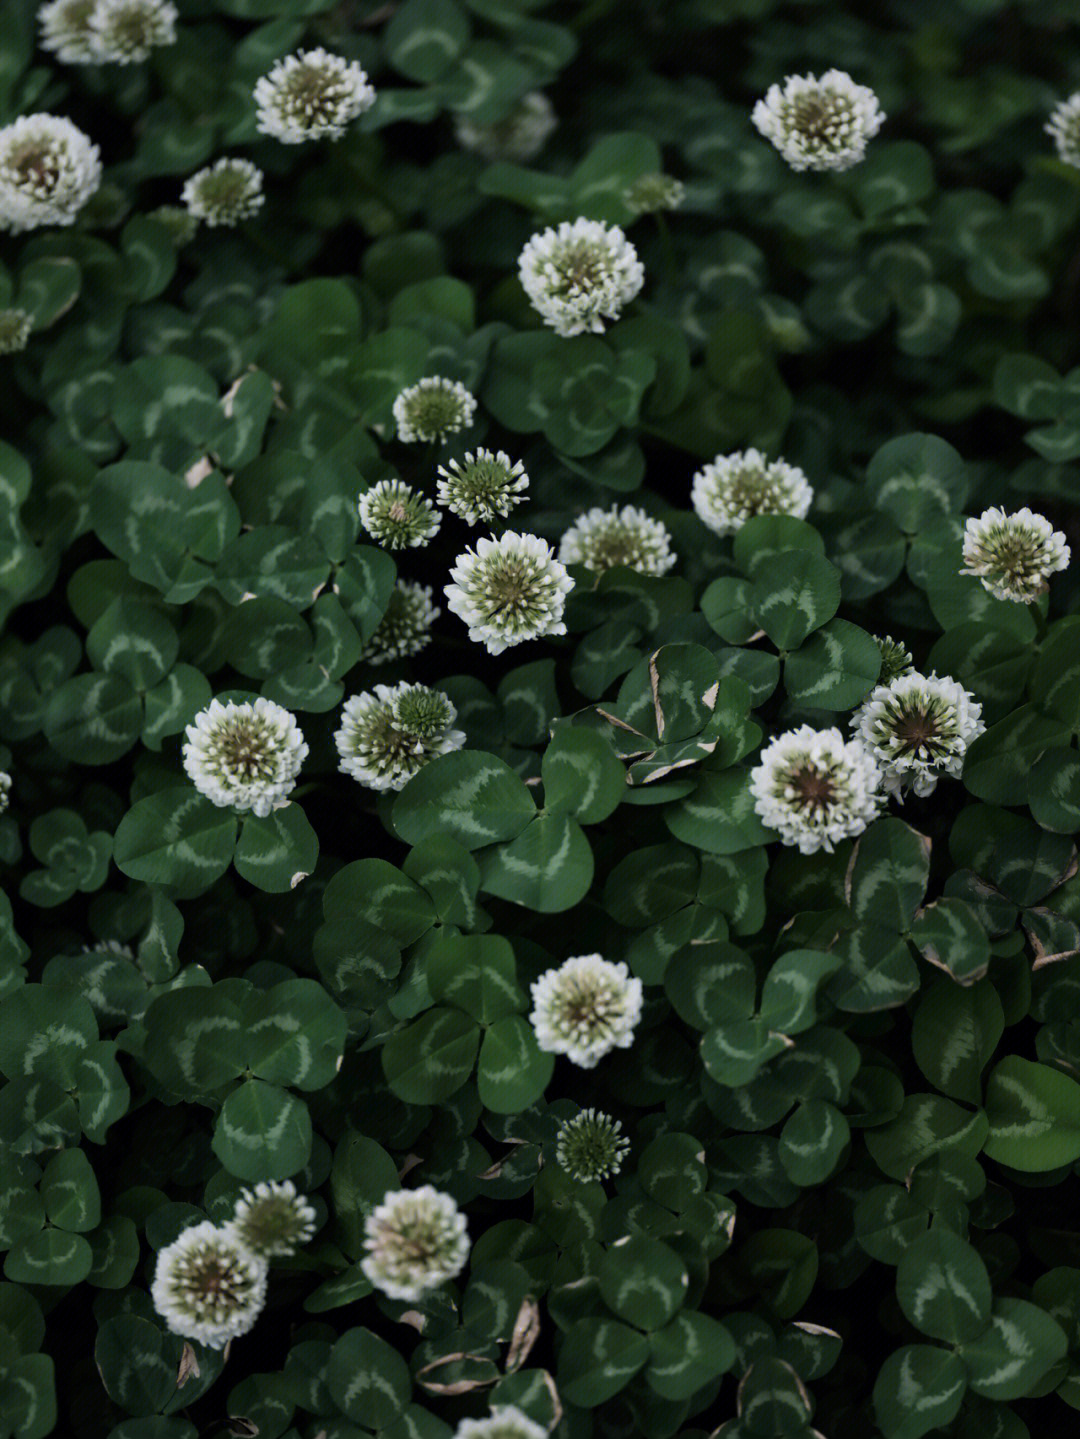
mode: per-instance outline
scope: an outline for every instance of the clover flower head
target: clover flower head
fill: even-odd
[[[783,88],[775,83],[753,109],[751,120],[760,133],[774,145],[786,162],[796,171],[847,170],[864,158],[868,140],[877,134],[885,118],[873,90],[855,83],[848,73],[831,68],[818,79],[813,75],[785,77]]]
[[[513,462],[505,452],[481,448],[465,453],[461,461],[452,458],[446,466],[437,466],[438,482],[437,501],[469,524],[490,523],[497,518],[505,518],[512,508],[524,500],[530,482],[521,461]]]
[[[365,1221],[365,1257],[360,1268],[373,1285],[391,1298],[415,1302],[463,1270],[470,1250],[465,1217],[459,1211],[453,1198],[428,1185],[417,1188],[391,1191]]]
[[[199,170],[185,182],[181,198],[190,215],[212,227],[219,226],[232,227],[258,213],[265,202],[262,171],[247,159],[223,157],[212,165]]]
[[[250,1331],[264,1306],[269,1268],[265,1259],[248,1249],[231,1230],[206,1221],[185,1228],[178,1238],[158,1252],[151,1294],[156,1311],[164,1318],[170,1331],[220,1351],[231,1339]]]
[[[393,414],[399,440],[405,443],[442,441],[449,434],[463,429],[471,424],[477,407],[476,399],[461,382],[431,375],[398,393],[393,405]]]
[[[304,1196],[299,1194],[291,1180],[256,1183],[253,1189],[243,1188],[235,1206],[233,1219],[225,1227],[251,1252],[267,1260],[276,1256],[289,1256],[309,1241],[315,1232],[316,1212]]]
[[[361,658],[374,665],[380,665],[396,659],[409,658],[420,652],[430,643],[432,626],[442,611],[432,603],[432,587],[398,579],[392,591],[386,611],[361,654]]]
[[[564,566],[557,560],[547,542],[535,536],[508,531],[498,538],[481,538],[475,547],[458,556],[451,574],[452,583],[444,587],[449,609],[469,626],[469,639],[484,644],[491,655],[502,653],[507,647],[538,637],[566,634],[566,627],[562,620],[566,596],[574,585]]]
[[[376,93],[362,67],[322,48],[307,51],[302,50],[277,61],[268,74],[259,78],[254,91],[257,130],[288,145],[323,138],[338,139],[344,134],[347,124],[374,105]]]
[[[98,148],[70,120],[43,112],[21,117],[0,130],[0,229],[7,228],[16,233],[46,225],[69,225],[100,185],[102,170]]]
[[[17,308],[0,309],[0,355],[15,353],[24,350],[28,343],[34,327],[33,317],[25,311]]]
[[[870,750],[857,738],[847,741],[837,727],[819,731],[805,724],[774,738],[761,752],[758,765],[751,772],[750,790],[754,797],[754,809],[764,824],[778,831],[781,841],[807,855],[822,849],[830,853],[838,841],[859,835],[878,814],[884,802],[880,770]]]
[[[99,0],[49,0],[38,8],[37,16],[41,31],[41,45],[43,49],[53,52],[59,62],[67,64],[93,63],[98,59],[94,35],[88,22]]]
[[[626,963],[608,961],[598,954],[568,958],[561,966],[544,972],[531,986],[533,1009],[529,1016],[540,1050],[564,1055],[581,1068],[593,1068],[612,1048],[630,1048],[642,1009],[643,993],[641,980],[630,976]]]
[[[10,792],[12,783],[11,776],[6,772],[0,770],[0,815],[8,808],[10,801]]]
[[[149,212],[149,218],[156,220],[166,227],[175,246],[179,248],[191,241],[197,233],[199,221],[189,210],[181,206],[163,205],[157,207]]]
[[[725,456],[718,455],[693,476],[691,499],[694,510],[707,526],[721,536],[734,535],[750,517],[761,514],[782,514],[804,519],[809,510],[814,493],[803,470],[780,459],[771,461],[755,447]]]
[[[627,207],[636,214],[654,213],[677,209],[685,199],[685,187],[681,181],[665,173],[653,172],[641,176],[630,186],[623,191],[622,198]]]
[[[342,709],[342,722],[334,737],[340,757],[339,770],[375,791],[400,790],[414,774],[436,756],[463,748],[467,739],[463,731],[452,728],[457,715],[455,707],[443,692],[423,685],[402,683],[395,686],[375,685],[374,690],[349,697]]]
[[[967,748],[986,728],[981,718],[981,706],[957,681],[949,677],[926,676],[913,671],[877,686],[850,719],[856,734],[872,752],[883,773],[883,789],[898,796],[911,789],[917,796],[930,795],[941,776],[960,777]]]
[[[623,307],[637,296],[644,284],[644,270],[635,249],[620,227],[580,217],[535,234],[528,240],[519,257],[519,277],[528,298],[541,317],[559,336],[570,337],[586,332],[603,333],[606,320],[617,320]]]
[[[547,1439],[548,1429],[531,1419],[515,1406],[492,1405],[490,1417],[483,1419],[465,1419],[460,1422],[454,1433],[453,1439]]]
[[[142,62],[148,58],[153,49],[175,43],[178,12],[170,0],[97,0],[87,20],[93,48],[92,63],[115,63],[123,65]]]
[[[559,560],[564,564],[582,564],[597,574],[620,565],[644,574],[663,575],[676,563],[677,557],[670,549],[670,533],[661,522],[650,517],[640,508],[628,505],[621,508],[616,505],[608,511],[596,506],[582,514],[564,533],[559,544]]]
[[[441,516],[430,501],[400,479],[389,479],[378,482],[359,497],[358,508],[362,526],[376,541],[391,550],[427,545],[440,528]]]
[[[556,1137],[556,1158],[561,1167],[573,1178],[581,1182],[601,1180],[614,1176],[620,1171],[624,1159],[630,1148],[630,1142],[621,1132],[621,1122],[601,1111],[589,1107],[573,1118],[561,1124]]]
[[[480,125],[462,115],[455,119],[455,136],[461,147],[479,154],[484,160],[523,163],[538,156],[558,123],[551,103],[542,91],[527,93],[502,120],[488,125]]]
[[[186,741],[182,749],[184,768],[198,790],[216,805],[264,817],[287,804],[308,749],[294,716],[281,706],[260,696],[254,702],[211,701],[185,729]]]
[[[1058,156],[1063,162],[1080,168],[1080,90],[1057,105],[1051,112],[1044,129],[1053,139]]]
[[[971,517],[966,520],[963,539],[962,574],[979,577],[984,588],[996,598],[1030,604],[1047,591],[1050,575],[1067,568],[1072,554],[1064,533],[1055,530],[1046,518],[1025,506],[1011,515],[997,507],[989,508],[977,518]]]
[[[881,653],[882,663],[878,681],[879,685],[886,684],[892,680],[909,673],[915,668],[911,653],[903,643],[894,639],[889,635],[873,637]]]

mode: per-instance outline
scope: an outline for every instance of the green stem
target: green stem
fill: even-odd
[[[661,243],[663,271],[666,283],[674,288],[678,283],[679,278],[675,253],[670,227],[667,222],[665,215],[659,211],[655,211],[654,218]]]

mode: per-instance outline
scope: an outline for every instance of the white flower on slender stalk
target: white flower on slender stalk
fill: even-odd
[[[457,710],[443,692],[417,684],[402,683],[395,686],[375,685],[374,690],[350,697],[343,707],[341,725],[333,737],[340,756],[339,770],[376,791],[401,790],[412,776],[435,756],[463,748],[466,742],[465,732],[453,728]]]
[[[43,112],[21,117],[0,130],[0,229],[7,228],[16,233],[46,225],[72,225],[79,211],[99,187],[102,171],[98,148],[69,120]]]
[[[395,399],[392,409],[399,440],[405,443],[442,441],[449,434],[461,430],[471,424],[477,405],[476,399],[461,382],[432,375],[401,391]]]
[[[360,1268],[371,1283],[392,1299],[416,1301],[446,1281],[457,1276],[465,1266],[470,1249],[465,1220],[453,1198],[428,1185],[417,1188],[389,1191],[380,1205],[365,1219],[365,1256]]]
[[[502,653],[507,647],[535,638],[565,634],[567,629],[562,619],[566,596],[575,585],[562,564],[557,560],[547,542],[535,536],[508,531],[498,538],[483,538],[458,557],[450,573],[453,583],[444,587],[449,609],[469,626],[469,639],[484,644],[491,655]]]
[[[881,791],[881,773],[871,751],[857,738],[846,741],[838,727],[818,731],[808,724],[774,738],[761,752],[758,765],[751,771],[750,788],[754,798],[754,809],[764,824],[778,831],[781,841],[807,855],[822,849],[831,852],[837,842],[860,834],[879,812],[886,799]]]
[[[219,226],[232,227],[258,213],[265,202],[262,171],[247,159],[225,157],[193,174],[184,184],[181,199],[191,216],[212,227]]]
[[[602,334],[606,320],[617,320],[624,306],[637,296],[644,285],[644,270],[635,249],[620,227],[582,218],[533,234],[519,255],[519,274],[522,286],[536,311],[561,336],[570,337],[589,331]]]
[[[967,748],[987,728],[981,719],[981,705],[952,677],[925,676],[913,671],[876,687],[851,718],[851,725],[862,742],[871,750],[883,772],[883,789],[898,796],[909,789],[919,797],[931,794],[941,776],[960,777]]]
[[[525,95],[503,119],[493,124],[479,125],[464,116],[455,118],[455,136],[460,145],[489,161],[504,161],[523,163],[538,155],[558,123],[551,103],[543,92],[534,91]]]
[[[184,768],[198,790],[216,805],[264,817],[287,804],[308,749],[294,716],[281,706],[260,696],[254,702],[212,701],[185,729],[186,741],[182,751]]]
[[[605,1113],[589,1107],[573,1118],[561,1124],[556,1137],[556,1158],[561,1167],[577,1181],[586,1182],[606,1179],[618,1174],[631,1143],[621,1132],[621,1123]]]
[[[41,31],[41,48],[52,52],[62,64],[94,63],[97,58],[94,37],[89,22],[98,0],[50,0],[39,7],[37,16]]]
[[[371,537],[390,550],[426,546],[440,528],[441,516],[430,501],[398,478],[378,482],[359,497],[358,506],[361,523]]]
[[[564,532],[559,544],[559,560],[564,564],[581,564],[598,573],[620,565],[644,574],[663,575],[676,563],[677,557],[670,549],[670,535],[666,527],[635,506],[616,506],[607,511],[597,506],[585,512]]]
[[[264,1259],[291,1255],[310,1240],[315,1231],[316,1211],[303,1195],[298,1194],[292,1180],[256,1183],[253,1190],[245,1187],[236,1203],[232,1220],[225,1226],[248,1250]]]
[[[783,88],[775,83],[753,109],[751,120],[760,133],[774,145],[793,170],[843,171],[863,160],[868,140],[877,134],[886,118],[872,89],[856,84],[848,73],[831,68],[818,79],[813,75],[785,77]]]
[[[521,461],[512,462],[505,452],[480,448],[473,452],[466,452],[462,460],[451,459],[446,466],[438,465],[437,501],[469,524],[490,523],[497,518],[505,518],[512,508],[524,500],[530,482]]]
[[[1052,137],[1059,159],[1070,165],[1080,168],[1080,90],[1057,105],[1051,112],[1044,129]]]
[[[155,48],[173,44],[176,40],[177,8],[168,0],[97,0],[88,18],[94,53],[91,60],[95,63],[113,63],[124,65],[145,61]]]
[[[15,353],[24,350],[28,343],[34,327],[33,317],[25,311],[15,308],[13,309],[0,309],[0,355]]]
[[[999,507],[988,508],[980,517],[966,519],[963,541],[963,574],[979,577],[984,588],[998,599],[1031,604],[1047,591],[1050,575],[1067,568],[1072,554],[1064,533],[1055,530],[1046,518],[1026,506],[1009,516]]]
[[[375,103],[376,92],[360,64],[318,48],[310,51],[300,51],[277,61],[268,74],[258,80],[254,92],[257,115],[256,126],[259,131],[288,145],[323,138],[335,140],[343,136],[347,125]]]
[[[547,1439],[548,1429],[532,1420],[515,1406],[492,1405],[490,1417],[483,1419],[465,1419],[460,1422],[454,1433],[453,1439]]]
[[[557,968],[546,971],[531,986],[533,1009],[529,1016],[540,1050],[564,1055],[581,1068],[593,1068],[611,1049],[631,1047],[642,1007],[643,993],[641,980],[630,976],[627,964],[608,961],[598,954],[570,958]]]
[[[7,772],[0,771],[0,815],[8,808],[10,802],[11,778]]]
[[[707,526],[721,536],[735,534],[750,517],[761,514],[785,514],[802,520],[809,511],[814,493],[803,470],[780,459],[771,462],[756,447],[724,456],[718,455],[693,476],[691,500],[695,512]]]
[[[674,210],[681,205],[685,197],[685,186],[677,178],[661,172],[643,174],[633,184],[623,191],[623,200],[627,207],[636,214],[643,214]]]
[[[244,1246],[233,1232],[206,1221],[185,1228],[178,1238],[158,1252],[151,1294],[156,1311],[164,1318],[170,1331],[220,1351],[230,1339],[251,1331],[265,1302],[268,1272],[267,1261]]]
[[[903,643],[894,639],[889,635],[873,637],[882,655],[882,662],[878,683],[885,684],[915,670],[911,653]]]
[[[423,650],[430,642],[432,625],[441,613],[441,609],[432,603],[432,587],[398,579],[391,594],[386,611],[361,654],[361,658],[374,665],[380,665],[396,659],[409,658]]]

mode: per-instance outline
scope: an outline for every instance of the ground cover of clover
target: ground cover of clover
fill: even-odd
[[[1080,1404],[1080,153],[1080,0],[881,0],[3,0],[0,20],[0,1439],[922,1439],[1023,1439],[1069,1432]]]

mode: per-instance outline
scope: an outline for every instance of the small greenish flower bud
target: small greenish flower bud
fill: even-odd
[[[505,452],[481,448],[473,452],[467,452],[459,463],[455,458],[437,468],[438,479],[437,498],[439,503],[470,524],[491,523],[498,518],[505,518],[515,506],[524,500],[529,481],[521,461],[512,462]]]
[[[432,603],[432,587],[398,579],[391,594],[386,611],[360,657],[375,665],[380,665],[396,659],[407,658],[419,653],[430,641],[432,624],[442,611]]]
[[[2,309],[0,313],[0,355],[18,352],[25,349],[33,330],[33,317],[22,309]]]
[[[303,1195],[299,1195],[292,1180],[257,1183],[253,1189],[244,1188],[236,1204],[232,1221],[226,1226],[248,1250],[265,1259],[277,1256],[289,1256],[310,1240],[315,1230],[316,1212]]]
[[[245,159],[225,157],[198,171],[185,182],[181,198],[191,216],[211,226],[235,227],[240,221],[253,217],[263,206],[266,197],[262,194],[263,174],[254,164]]]
[[[556,1137],[556,1157],[561,1167],[577,1181],[586,1182],[606,1179],[618,1173],[630,1148],[629,1140],[621,1134],[621,1123],[603,1112],[589,1107],[561,1125]]]
[[[878,684],[887,684],[894,679],[911,672],[914,668],[913,658],[905,645],[887,635],[883,637],[873,636],[882,654],[882,664]]]
[[[685,187],[682,182],[660,171],[641,176],[630,186],[623,191],[623,199],[628,208],[636,214],[653,213],[674,210],[681,205],[685,197]]]

